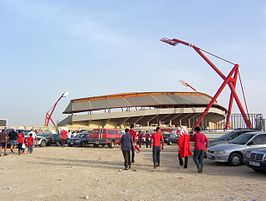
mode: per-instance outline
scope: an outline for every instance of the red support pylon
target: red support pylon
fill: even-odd
[[[235,100],[247,126],[247,127],[252,128],[252,125],[247,114],[246,114],[239,98],[235,89],[236,88],[236,84],[239,71],[239,65],[223,59],[204,50],[203,50],[196,46],[187,42],[178,39],[174,39],[162,38],[161,41],[169,44],[174,46],[179,43],[193,48],[212,68],[224,81],[223,83],[202,114],[200,118],[196,123],[195,126],[201,125],[200,124],[209,110],[215,102],[218,97],[221,93],[226,85],[228,85],[231,91],[231,93],[229,103],[229,108],[226,123],[226,128],[228,127],[232,108],[233,100]],[[231,71],[227,77],[219,70],[220,69],[213,64],[207,57],[203,52],[209,53],[210,54],[229,63],[234,65],[233,69]],[[231,76],[234,74],[234,77]]]

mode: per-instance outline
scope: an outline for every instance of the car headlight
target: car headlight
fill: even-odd
[[[221,150],[218,150],[214,152],[217,154],[225,154],[225,151]]]

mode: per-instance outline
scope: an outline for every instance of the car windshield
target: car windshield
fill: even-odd
[[[232,135],[236,133],[235,131],[230,131],[232,132],[229,132],[219,137],[218,139],[222,139],[223,140],[227,139]]]
[[[235,144],[243,145],[247,143],[255,134],[250,133],[246,133],[246,134],[241,135],[230,142],[230,143]]]
[[[87,137],[87,134],[79,134],[74,138],[83,138]]]

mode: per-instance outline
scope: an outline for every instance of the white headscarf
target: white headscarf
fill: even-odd
[[[180,135],[188,135],[188,132],[186,127],[182,126],[181,129]]]

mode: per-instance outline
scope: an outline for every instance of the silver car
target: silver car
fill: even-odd
[[[221,144],[210,147],[209,148],[207,154],[208,159],[209,159],[216,162],[228,162],[230,165],[237,166],[242,164],[247,151],[251,149],[257,148],[261,148],[266,147],[266,133],[260,132],[250,132],[248,133],[242,134],[242,135],[229,142],[229,144]]]

